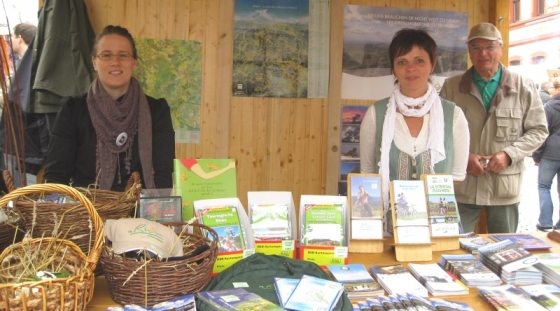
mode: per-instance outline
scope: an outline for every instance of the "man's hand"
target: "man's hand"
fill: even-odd
[[[483,165],[490,157],[486,156],[484,156],[472,153],[469,153],[469,155],[467,167],[467,173],[473,175],[478,176],[482,175],[486,173],[485,169]]]
[[[489,159],[488,165],[486,166],[485,171],[488,172],[500,173],[502,171],[510,164],[511,160],[509,156],[504,151],[500,151],[500,152],[493,154]]]

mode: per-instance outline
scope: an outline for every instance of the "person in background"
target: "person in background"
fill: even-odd
[[[15,26],[10,40],[11,44],[12,52],[18,56],[15,66],[15,71],[10,78],[11,84],[8,94],[8,102],[12,104],[11,109],[17,108],[23,111],[27,104],[29,97],[29,90],[30,70],[33,54],[29,48],[33,45],[33,41],[37,31],[37,27],[29,23],[20,23]],[[26,170],[26,179],[27,185],[35,183],[36,178],[35,174],[38,169],[36,163],[44,160],[39,153],[33,151],[31,146],[27,146],[26,151],[26,155],[19,153],[20,163],[18,163],[14,154],[16,147],[21,151],[21,146],[10,146],[10,148],[6,148],[5,124],[7,116],[3,113],[7,113],[9,109],[3,110],[0,125],[0,144],[4,154],[7,150],[11,154],[5,154],[3,158],[0,162],[0,169],[7,169],[13,172],[13,176],[14,186],[19,187],[23,185],[20,179],[20,175],[14,171],[14,166],[18,171],[25,162]],[[36,126],[34,118],[26,115],[24,123],[25,127],[24,132],[27,128]],[[26,146],[32,141],[25,138]],[[12,115],[15,119],[15,112],[11,112]]]
[[[62,106],[57,116],[51,136],[43,181],[81,186],[87,186],[97,182],[99,188],[117,191],[123,191],[131,174],[136,171],[141,174],[143,187],[147,189],[172,187],[173,160],[175,153],[174,133],[169,107],[165,99],[155,99],[145,95],[137,79],[132,76],[137,65],[138,57],[134,41],[128,30],[119,26],[108,25],[96,37],[92,53],[92,62],[98,76],[92,83],[87,93],[76,97],[66,97],[62,99]]]
[[[468,153],[469,132],[464,114],[454,103],[440,98],[430,80],[430,75],[435,69],[437,44],[425,29],[406,29],[398,30],[394,36],[389,47],[391,70],[395,77],[395,85],[390,97],[376,102],[368,108],[361,125],[360,134],[360,148],[361,152],[360,163],[362,173],[380,173],[383,178],[384,213],[388,213],[388,203],[389,181],[419,179],[422,174],[442,173],[452,175],[455,182],[465,179]],[[386,234],[391,231],[390,217],[387,217]]]
[[[549,134],[544,143],[532,155],[533,160],[538,167],[538,188],[540,207],[540,215],[536,226],[539,231],[547,231],[551,229],[560,229],[560,219],[553,227],[553,221],[552,217],[554,209],[550,191],[554,176],[557,180],[558,191],[560,194],[560,78],[556,78],[552,83],[551,98],[544,106],[548,127]]]
[[[441,97],[454,102],[463,110],[467,119],[470,133],[470,151],[468,155],[467,178],[455,187],[455,194],[463,228],[467,232],[473,231],[478,220],[482,208],[486,208],[488,233],[516,233],[519,219],[518,210],[522,184],[522,173],[525,169],[523,160],[540,146],[548,134],[544,110],[535,86],[531,80],[509,71],[500,61],[503,43],[501,34],[495,26],[489,23],[481,23],[471,28],[467,40],[469,56],[473,66],[463,74],[449,78],[445,81],[440,93]]]
[[[546,82],[542,82],[540,85],[539,95],[543,104],[546,104],[549,100],[551,96],[551,95],[549,91],[549,83],[547,80]]]

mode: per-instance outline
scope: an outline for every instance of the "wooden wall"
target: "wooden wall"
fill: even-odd
[[[329,94],[327,99],[293,99],[232,97],[232,61],[234,0],[85,0],[93,27],[97,34],[107,23],[127,27],[135,38],[148,38],[198,40],[203,43],[203,73],[201,113],[201,140],[199,144],[176,144],[176,158],[233,158],[237,160],[238,194],[245,206],[247,191],[292,191],[297,206],[301,194],[337,194],[340,131],[339,126],[341,105],[370,105],[367,101],[341,100],[342,47],[343,9],[346,4],[468,12],[470,26],[484,21],[496,22],[501,15],[508,22],[509,0],[331,0],[330,69]],[[506,21],[498,26],[505,35],[508,30]],[[507,53],[503,54],[504,63],[507,63]]]

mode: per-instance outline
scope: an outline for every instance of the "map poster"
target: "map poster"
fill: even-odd
[[[299,98],[316,97],[327,97],[328,88],[329,38],[328,1],[320,0],[235,0],[233,68],[233,82],[232,91],[234,96]]]
[[[436,64],[435,70],[432,76],[432,82],[438,92],[446,78],[463,73],[467,68],[468,53],[466,42],[468,31],[468,17],[466,12],[460,12],[380,7],[351,5],[346,5],[344,15],[343,48],[342,99],[349,99],[378,100],[389,97],[394,87],[394,78],[391,72],[388,51],[389,44],[397,31],[404,28],[424,27],[437,43]]]
[[[202,75],[202,45],[199,41],[146,39],[134,39],[139,55],[138,67],[135,74],[141,85],[145,94],[155,98],[165,98],[170,106],[173,125],[175,132],[175,143],[198,143],[200,135],[200,114]]]

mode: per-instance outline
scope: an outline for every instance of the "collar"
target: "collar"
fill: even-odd
[[[488,80],[480,76],[476,70],[473,70],[473,80],[477,83],[485,83],[483,84],[489,83],[492,81],[494,81],[498,83],[500,82],[502,68],[501,63],[496,73]]]
[[[510,71],[502,64],[500,62],[501,72],[501,77],[499,82],[498,89],[502,89],[506,91],[506,94],[512,91],[516,91],[515,80],[514,74]],[[459,83],[459,91],[462,93],[475,93],[476,86],[473,79],[475,72],[474,67],[472,66],[463,74]]]

